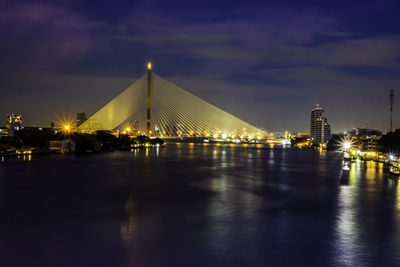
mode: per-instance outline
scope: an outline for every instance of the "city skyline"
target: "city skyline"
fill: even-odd
[[[365,127],[365,121],[369,122],[368,127],[387,131],[389,127],[389,90],[393,89],[395,96],[393,127],[399,128],[396,100],[399,84],[400,32],[396,15],[399,5],[396,1],[364,1],[362,5],[343,1],[324,3],[284,1],[254,2],[243,4],[233,1],[212,5],[207,1],[201,4],[172,2],[167,5],[153,1],[123,2],[111,7],[105,2],[99,2],[94,8],[89,2],[67,1],[32,3],[28,1],[15,3],[2,0],[0,4],[0,20],[5,42],[0,43],[5,58],[0,65],[2,73],[1,89],[3,93],[0,116],[10,113],[22,114],[26,124],[44,126],[66,114],[73,117],[76,112],[83,111],[89,116],[121,92],[131,83],[145,73],[147,60],[154,62],[154,71],[203,99],[244,120],[269,130],[308,131],[309,111],[317,104],[321,104],[328,114],[333,133],[348,130],[354,127]]]

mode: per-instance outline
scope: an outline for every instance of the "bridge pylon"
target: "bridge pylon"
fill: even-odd
[[[147,126],[146,131],[146,135],[150,137],[151,135],[151,94],[151,87],[152,75],[151,77],[152,71],[152,66],[150,61],[147,66],[147,113],[146,124]]]

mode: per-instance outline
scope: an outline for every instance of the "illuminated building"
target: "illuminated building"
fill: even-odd
[[[296,137],[299,138],[310,138],[310,133],[304,133],[300,132],[296,134]]]
[[[364,151],[370,151],[375,152],[379,151],[379,141],[381,138],[381,136],[367,136],[367,137],[362,139],[363,146],[362,146]]]
[[[357,145],[358,148],[364,150],[362,151],[371,152],[376,152],[380,150],[379,141],[382,136],[381,132],[377,130],[362,128],[353,128],[352,130],[348,132],[348,135],[354,140]]]
[[[64,153],[62,154],[74,152],[76,151],[76,141],[71,139],[64,139],[62,140],[54,140],[48,141],[48,147],[50,151],[57,153]]]
[[[380,136],[382,133],[380,131],[372,129],[364,128],[354,128],[347,133],[347,134],[352,137],[356,136],[358,137],[362,137],[373,136],[373,135]]]
[[[9,136],[9,130],[5,127],[0,127],[0,139],[1,137],[5,137]]]
[[[82,112],[80,112],[76,114],[76,123],[77,127],[79,126],[87,120],[86,113]]]
[[[9,136],[14,136],[14,132],[15,130],[18,131],[21,129],[22,129],[22,117],[21,115],[9,114],[11,115],[7,115],[7,122],[6,126],[9,131]]]
[[[331,136],[331,131],[329,123],[327,122],[327,118],[324,110],[318,103],[316,106],[313,111],[312,109],[310,120],[311,142],[314,144],[322,144],[327,143]]]

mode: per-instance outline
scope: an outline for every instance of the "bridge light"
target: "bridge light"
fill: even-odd
[[[125,134],[130,134],[128,133],[132,130],[131,129],[130,127],[126,127],[122,133]]]
[[[152,69],[152,65],[151,62],[148,62],[147,69],[150,70]]]

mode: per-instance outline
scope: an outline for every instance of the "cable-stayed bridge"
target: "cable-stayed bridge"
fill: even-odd
[[[125,90],[93,115],[85,122],[76,129],[81,132],[94,132],[98,130],[121,130],[134,120],[147,123],[139,123],[139,131],[146,131],[147,136],[174,137],[182,136],[221,137],[230,137],[253,138],[266,136],[266,132],[224,111],[192,94],[152,72],[150,63],[149,62],[148,72],[131,85]]]

